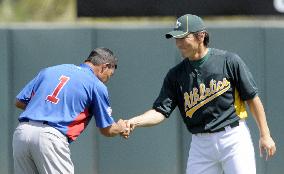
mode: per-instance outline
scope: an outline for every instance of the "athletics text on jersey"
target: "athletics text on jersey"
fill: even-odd
[[[177,105],[188,129],[192,133],[213,132],[234,122],[240,119],[244,119],[247,115],[244,101],[250,99],[251,99],[257,95],[257,87],[250,72],[245,64],[238,55],[225,51],[211,48],[207,55],[207,60],[200,65],[196,66],[198,63],[185,59],[180,63],[171,69],[166,76],[159,95],[153,105],[153,108],[165,115],[168,118]]]

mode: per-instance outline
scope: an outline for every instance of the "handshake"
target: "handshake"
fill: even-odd
[[[121,136],[126,139],[129,138],[130,134],[130,133],[134,131],[136,125],[132,122],[134,121],[129,120],[125,120],[119,119],[121,120],[118,120],[117,124],[120,130],[120,134],[119,132],[120,136]]]
[[[165,116],[161,113],[155,110],[156,109],[152,109],[148,111],[141,115],[135,116],[128,120],[121,120],[123,119],[118,120],[118,122],[114,124],[115,126],[114,125],[116,132],[115,130],[115,135],[121,134],[120,135],[124,138],[129,138],[131,132],[133,132],[136,127],[148,127],[156,125],[160,123],[164,120],[165,120]]]

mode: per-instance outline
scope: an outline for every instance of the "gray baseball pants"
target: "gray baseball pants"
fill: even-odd
[[[14,132],[13,139],[13,147],[14,169],[15,174],[74,174],[74,167],[71,159],[69,145],[67,137],[57,130],[41,122],[30,121],[28,122],[23,122],[19,124]]]

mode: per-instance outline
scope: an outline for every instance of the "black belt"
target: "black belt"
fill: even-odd
[[[21,118],[21,119],[19,119],[19,122],[29,122],[30,121],[28,118]],[[42,122],[42,124],[45,124],[48,125],[48,121],[38,121],[38,122]],[[37,121],[36,121],[37,122]]]
[[[23,122],[27,122],[31,121],[27,118],[23,118],[19,119],[20,124],[21,123]],[[49,125],[48,122],[49,121],[36,121],[34,122],[39,122],[43,124]],[[72,140],[68,137],[66,135],[68,143],[72,142]]]
[[[228,127],[233,128],[239,126],[239,121],[236,121],[228,125],[226,125],[226,126],[213,131],[209,131],[208,133],[214,133],[223,131],[227,130],[224,128],[230,126]]]

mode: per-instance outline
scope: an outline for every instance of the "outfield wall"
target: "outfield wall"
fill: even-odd
[[[65,63],[80,64],[88,55],[92,48],[104,46],[113,50],[119,59],[119,67],[111,81],[107,84],[113,109],[113,114],[116,120],[120,118],[126,119],[150,109],[154,100],[158,94],[165,74],[169,68],[180,62],[181,58],[175,47],[175,40],[166,40],[163,35],[168,31],[168,26],[143,27],[99,26],[89,26],[43,27],[24,26],[20,27],[1,27],[0,32],[0,58],[1,62],[0,67],[1,118],[0,127],[1,136],[0,147],[0,174],[13,174],[13,164],[11,144],[13,131],[17,124],[17,117],[21,111],[13,106],[15,96],[26,83],[37,74],[40,69],[49,66]],[[119,137],[107,138],[99,134],[93,120],[85,132],[75,142],[70,145],[76,173],[85,174],[168,174],[181,174],[185,171],[188,146],[190,142],[190,135],[185,128],[179,117],[179,113],[175,111],[168,120],[157,126],[149,128],[138,128],[128,141]],[[257,162],[257,174],[282,174],[284,159],[284,151],[283,126],[284,118],[281,110],[284,96],[284,58],[284,28],[258,25],[254,26],[237,26],[209,24],[210,47],[225,49],[238,53],[248,65],[252,72],[260,89],[260,95],[264,103],[271,131],[278,147],[276,156],[267,162],[259,157],[258,144],[258,132],[257,127],[251,115],[248,120],[255,146],[255,151]]]

